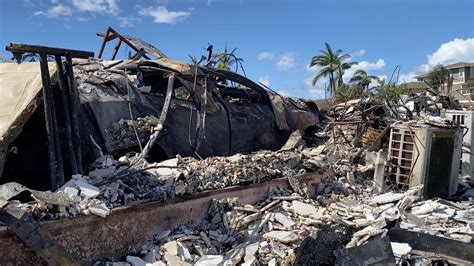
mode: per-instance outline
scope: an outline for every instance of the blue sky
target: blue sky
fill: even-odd
[[[324,98],[324,79],[313,88],[310,81],[317,69],[308,69],[309,61],[327,42],[334,48],[353,55],[351,60],[360,62],[345,75],[346,80],[358,68],[367,70],[369,74],[387,77],[397,65],[402,66],[399,81],[410,81],[414,75],[427,70],[438,63],[447,64],[459,61],[474,61],[474,0],[430,1],[426,0],[388,1],[367,0],[357,1],[318,0],[314,1],[248,0],[232,1],[206,0],[202,1],[126,0],[1,0],[0,5],[0,45],[4,46],[10,42],[18,42],[70,48],[98,52],[101,41],[94,33],[106,30],[109,25],[122,33],[136,36],[153,44],[170,57],[188,62],[188,55],[205,56],[208,43],[212,43],[216,51],[223,49],[226,44],[229,49],[238,47],[237,55],[245,60],[243,64],[249,78],[268,84],[273,89],[292,96],[308,98]],[[11,57],[3,48],[0,55]],[[122,50],[118,55],[124,57],[128,51]]]

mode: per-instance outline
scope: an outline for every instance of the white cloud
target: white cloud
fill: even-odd
[[[379,70],[384,68],[386,64],[384,60],[380,58],[376,62],[362,61],[359,62],[351,67],[350,69],[346,70],[343,76],[344,82],[348,82],[355,72],[360,69],[365,71],[368,73],[373,70]]]
[[[296,68],[296,62],[295,57],[293,53],[288,52],[279,56],[278,60],[276,63],[276,67],[281,71],[290,71]]]
[[[71,16],[73,13],[72,9],[66,6],[59,4],[58,4],[45,11],[37,11],[32,14],[35,16],[44,16],[50,18],[56,18],[62,16]]]
[[[77,8],[79,11],[85,12],[98,13],[117,14],[121,11],[120,10],[117,4],[117,0],[72,0],[72,2],[73,6]]]
[[[266,60],[270,60],[274,59],[274,55],[270,52],[262,52],[257,55],[257,59],[261,61]]]
[[[418,65],[409,72],[400,74],[398,79],[398,83],[403,83],[415,81],[417,80],[414,77],[421,74],[426,73],[431,70],[435,66],[440,64],[442,65],[446,65],[458,62],[474,62],[474,38],[463,39],[455,38],[454,40],[441,44],[439,48],[432,54],[427,56],[427,64]]]
[[[362,49],[360,49],[356,51],[351,53],[350,54],[351,57],[356,57],[364,55],[366,52],[366,50]]]
[[[270,86],[270,81],[269,76],[265,75],[264,76],[260,76],[258,80],[259,82],[268,87]]]
[[[465,39],[459,39],[457,38],[453,40],[442,44],[433,54],[427,56],[429,65],[434,66],[440,64],[445,65],[463,61],[468,62],[474,61],[474,38]]]
[[[131,27],[135,26],[135,24],[141,21],[141,19],[133,17],[117,17],[117,18],[119,22],[119,26],[122,27]]]
[[[176,23],[184,21],[185,19],[191,15],[191,9],[187,11],[169,11],[166,7],[162,6],[157,6],[159,7],[150,7],[139,10],[139,15],[144,16],[150,16],[154,18],[154,22],[157,23],[161,23],[176,24]]]

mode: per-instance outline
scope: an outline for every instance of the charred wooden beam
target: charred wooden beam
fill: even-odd
[[[5,210],[0,211],[0,221],[5,224],[14,231],[17,237],[21,240],[49,265],[80,265],[77,261],[64,250],[64,248],[42,231],[39,223],[35,221],[31,214],[24,210],[9,205],[3,209]]]
[[[63,64],[62,63],[61,56],[57,55],[56,54],[55,59],[57,68],[58,78],[58,82],[60,90],[60,94],[62,103],[62,109],[64,113],[64,119],[66,131],[66,138],[67,146],[69,153],[69,157],[71,168],[73,174],[79,174],[75,150],[73,141],[73,137],[70,112],[69,108],[71,104],[71,102],[68,96],[69,94],[68,90],[69,88],[66,83],[67,79],[64,74]]]
[[[72,64],[72,56],[68,54],[66,56],[66,69],[68,84],[69,85],[68,96],[69,101],[71,104],[69,105],[70,109],[71,117],[72,132],[73,134],[72,139],[76,155],[76,160],[78,173],[82,174],[82,163],[81,146],[80,139],[81,141],[80,133],[79,120],[80,110],[81,106],[76,82],[75,82]]]
[[[53,105],[54,100],[51,85],[50,75],[48,67],[47,59],[45,53],[40,53],[40,63],[42,82],[43,87],[42,88],[43,94],[44,110],[46,130],[48,146],[49,167],[50,173],[50,183],[52,191],[58,187],[58,173],[56,165],[57,161],[56,147],[58,140],[57,141],[58,136],[56,136],[54,128],[56,123],[55,118],[53,114],[54,110]]]
[[[103,37],[103,41],[100,48],[99,52],[98,57],[100,60],[102,58],[105,47],[107,43],[117,38],[119,39],[116,44],[112,53],[111,60],[114,60],[122,42],[126,44],[137,53],[139,53],[141,49],[137,47],[126,38],[109,26],[106,32],[107,33],[99,33],[101,32],[96,33],[97,36],[102,37]],[[141,55],[146,59],[151,59],[145,54]]]
[[[21,53],[19,54],[28,53],[32,53],[39,54],[43,53],[49,55],[58,55],[63,56],[68,54],[72,57],[77,58],[86,58],[95,57],[93,52],[77,50],[59,48],[43,46],[35,45],[24,44],[14,43],[10,43],[6,48],[6,50],[15,53]]]

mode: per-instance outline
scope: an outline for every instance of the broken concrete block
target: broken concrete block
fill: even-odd
[[[393,252],[396,257],[402,257],[406,255],[411,252],[412,249],[410,245],[406,243],[390,242]]]
[[[160,257],[159,252],[157,252],[156,248],[152,248],[142,259],[148,263],[152,263],[156,262],[156,260]]]
[[[174,159],[169,159],[161,162],[157,164],[159,167],[155,169],[154,170],[157,175],[162,176],[168,176],[172,175],[176,172],[174,168],[177,166],[178,162],[178,158],[172,158]],[[172,168],[167,168],[167,167],[171,167]]]
[[[224,257],[224,261],[223,265],[228,266],[233,265],[237,265],[241,261],[244,256],[245,252],[245,246],[241,244],[239,245],[238,245],[226,253]]]
[[[99,203],[101,204],[96,204],[89,207],[88,209],[91,213],[99,216],[105,219],[108,214],[109,216],[110,210],[105,204],[106,203]]]
[[[374,164],[374,188],[377,193],[381,193],[386,190],[385,173],[385,164],[387,160],[387,152],[382,150],[380,150],[377,154]]]
[[[178,255],[178,242],[176,241],[171,241],[162,245],[163,250],[164,248],[165,254],[175,255]]]
[[[203,255],[195,264],[195,266],[221,266],[223,262],[223,256],[221,255]]]
[[[316,219],[318,219],[322,218],[322,215],[317,208],[309,204],[294,200],[292,203],[289,210],[294,212],[299,215],[309,217]]]
[[[74,184],[76,185],[76,188],[80,190],[80,195],[85,198],[93,198],[97,197],[100,193],[100,189],[87,183],[82,181],[76,180]]]
[[[295,225],[295,222],[289,217],[280,212],[276,213],[275,212],[274,219],[277,221],[285,227],[288,228],[290,228]]]
[[[420,215],[427,214],[432,212],[439,207],[439,204],[431,200],[427,200],[423,205],[417,207],[413,207],[411,213],[415,215]]]
[[[64,187],[63,191],[65,192],[70,200],[75,202],[77,199],[78,194],[79,196],[79,190],[75,188],[71,187]]]
[[[147,263],[145,261],[138,257],[132,256],[127,256],[125,260],[133,266],[147,266]]]
[[[190,253],[188,249],[185,245],[180,242],[177,242],[177,252],[179,257],[183,260],[188,261],[192,261],[192,258]]]
[[[447,206],[443,205],[440,204],[439,207],[434,210],[431,214],[433,216],[438,217],[444,219],[448,219],[452,217],[453,217],[456,212],[456,210]]]
[[[191,266],[192,264],[182,260],[176,255],[166,254],[165,252],[164,258],[167,263],[167,265],[180,266]]]
[[[277,263],[275,258],[273,258],[268,262],[268,266],[277,266]]]
[[[285,244],[294,242],[298,240],[299,239],[298,235],[290,231],[271,231],[269,232],[264,234],[263,237],[267,240],[271,240],[278,241]]]
[[[468,223],[474,221],[474,208],[469,210],[465,210],[457,211],[457,212],[456,216],[454,218],[455,220]]]
[[[258,260],[254,257],[253,256],[243,262],[241,265],[242,266],[258,266],[259,264]]]
[[[373,204],[384,204],[393,202],[401,200],[405,195],[406,194],[402,193],[389,192],[387,193],[381,194],[374,197],[369,201]]]
[[[313,156],[314,157],[319,155],[325,150],[326,146],[327,145],[320,145],[317,147],[312,149],[308,149],[310,150],[306,153],[310,156]]]
[[[304,145],[304,141],[301,134],[299,130],[296,130],[290,135],[287,141],[283,147],[279,150],[284,150],[282,151],[288,150],[295,149]]]
[[[246,261],[250,260],[254,257],[257,252],[259,247],[259,243],[257,242],[253,242],[255,243],[247,244],[249,245],[245,246],[245,250],[244,261]]]

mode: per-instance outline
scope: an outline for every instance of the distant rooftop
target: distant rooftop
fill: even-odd
[[[467,62],[460,62],[456,63],[444,66],[447,69],[453,69],[463,67],[474,67],[474,62],[471,63]]]
[[[464,67],[474,67],[474,62],[459,62],[457,63],[452,64],[448,65],[445,65],[444,67],[449,70],[450,69],[454,69]],[[417,79],[425,77],[429,74],[428,73],[425,73],[418,75],[413,78],[415,78]]]

